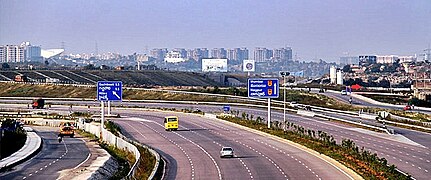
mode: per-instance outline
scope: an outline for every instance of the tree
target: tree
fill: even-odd
[[[9,69],[10,67],[11,66],[7,63],[2,63],[2,69]]]

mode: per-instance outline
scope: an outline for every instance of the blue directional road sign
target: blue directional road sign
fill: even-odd
[[[230,106],[229,105],[225,105],[224,107],[223,105],[223,110],[227,112],[228,111],[230,111]]]
[[[97,84],[97,97],[98,101],[121,101],[122,99],[122,82],[120,81],[99,81]]]
[[[248,79],[248,97],[261,98],[278,98],[279,96],[279,83],[278,79]]]

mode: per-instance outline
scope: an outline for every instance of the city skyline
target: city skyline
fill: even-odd
[[[423,53],[431,41],[431,1],[422,0],[410,1],[340,1],[334,0],[323,2],[281,1],[229,1],[225,2],[203,1],[196,2],[184,1],[136,1],[107,2],[101,1],[10,1],[0,0],[0,44],[18,44],[24,41],[29,41],[44,48],[60,48],[64,42],[67,53],[115,52],[123,54],[144,53],[145,49],[149,51],[154,48],[179,48],[192,49],[202,47],[210,49],[215,48],[225,48],[246,47],[251,50],[257,47],[277,48],[291,47],[300,60],[307,61],[321,59],[331,62],[337,62],[341,56],[364,54],[390,54],[411,55]]]

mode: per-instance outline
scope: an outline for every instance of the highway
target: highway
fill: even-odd
[[[138,141],[149,145],[155,148],[165,156],[168,162],[167,179],[275,179],[349,179],[349,176],[322,160],[290,145],[267,137],[263,135],[250,132],[229,124],[224,123],[218,120],[209,119],[195,115],[185,114],[175,114],[179,117],[180,127],[178,131],[165,131],[163,125],[163,118],[174,113],[166,112],[136,111],[128,110],[125,111],[121,110],[116,111],[127,117],[116,121],[124,130],[126,135]],[[219,158],[219,152],[222,146],[229,146],[234,148],[235,152],[235,158]]]
[[[389,135],[361,129],[331,121],[325,121],[320,119],[304,117],[293,114],[288,114],[287,119],[292,122],[315,130],[321,130],[333,135],[338,142],[342,139],[352,139],[359,146],[376,153],[381,157],[387,158],[389,164],[394,164],[401,170],[410,174],[417,179],[429,179],[431,168],[430,148],[431,146],[429,139],[431,139],[430,134],[401,128],[396,129],[397,135]],[[138,106],[150,108],[160,107],[182,109],[199,109],[208,112],[218,113],[222,111],[222,106],[216,106],[195,104],[191,105],[179,104],[147,103],[133,103],[123,102],[123,105]],[[266,109],[261,109],[231,106],[231,110],[254,114],[254,117],[260,116],[266,118],[267,114]],[[185,154],[180,150],[173,150],[174,148],[168,148],[172,150],[160,149],[162,154],[168,156],[171,164],[174,164],[183,161],[189,162],[187,158],[182,160],[177,159],[174,155]],[[117,108],[113,112],[141,119],[149,119],[155,122],[150,115],[145,116],[139,113],[130,113],[129,110]],[[283,115],[281,111],[273,111],[272,116],[272,120],[282,121]],[[190,123],[187,127],[183,123],[184,128],[199,130],[191,132],[205,132],[198,129],[205,129]],[[158,132],[165,133],[161,125],[150,124],[149,126]],[[169,172],[174,172],[175,176],[183,177],[182,171],[172,167]],[[52,110],[68,110],[67,106],[56,106],[52,106]],[[142,124],[137,124],[133,120],[134,124],[129,124],[133,127],[150,128]],[[126,131],[133,135],[135,131],[128,125],[122,124],[124,128],[130,127]],[[86,111],[86,107],[74,107],[75,110]],[[101,108],[91,107],[91,112],[97,112]],[[177,137],[178,142],[189,142],[186,140]],[[140,141],[143,137],[138,136],[134,134],[134,138]],[[211,129],[207,124],[203,125],[198,125]],[[155,145],[164,140],[159,138]],[[185,167],[190,167],[190,163],[188,166],[178,166],[178,168]],[[221,146],[215,149],[217,154]],[[175,133],[185,133],[182,130]],[[179,148],[175,144],[170,146]],[[225,141],[229,139],[223,138],[221,140]],[[143,133],[152,131],[140,131]],[[156,119],[162,117],[157,115]],[[176,134],[171,132],[169,135]],[[353,117],[344,117],[348,119]],[[144,143],[150,143],[145,140]],[[213,173],[217,171],[213,169]],[[223,144],[217,141],[218,144]]]
[[[60,171],[77,167],[81,162],[85,161],[89,153],[89,151],[83,140],[76,138],[69,138],[67,137],[63,138],[63,142],[59,143],[57,139],[58,129],[59,128],[31,126],[43,140],[43,146],[40,152],[32,158],[12,168],[12,170],[0,174],[0,179],[14,179],[18,180],[29,179],[43,179],[47,180],[56,179],[60,177]]]
[[[342,94],[338,92],[334,92],[328,91],[324,93],[319,93],[319,94],[327,96],[338,100],[347,104],[349,103],[349,101],[350,97],[352,97],[352,105],[362,106],[369,107],[379,108],[384,109],[403,110],[403,107],[398,107],[383,105],[378,105],[370,103],[366,101],[361,100],[361,99],[350,96],[350,95],[340,95]],[[417,112],[427,114],[431,114],[431,111],[419,109],[413,109],[408,111],[413,112]],[[311,92],[318,93],[318,91],[314,90]]]

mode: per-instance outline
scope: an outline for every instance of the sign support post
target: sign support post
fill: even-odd
[[[101,134],[99,135],[102,135],[102,132],[104,128],[104,101],[101,101],[101,133],[100,131]]]
[[[108,108],[107,111],[107,115],[110,116],[111,114],[111,105],[109,104],[111,104],[109,100],[107,103]]]
[[[107,101],[108,107],[108,115],[112,114],[111,113],[110,105],[110,101],[122,101],[122,82],[120,81],[99,81],[97,84],[97,98],[101,103],[101,132],[100,136],[102,136],[102,132],[104,128],[105,114],[105,101]]]
[[[271,128],[271,98],[278,98],[279,96],[279,83],[278,79],[272,78],[266,79],[262,79],[256,78],[258,79],[248,79],[248,97],[251,98],[263,98],[268,99],[268,117],[267,121],[268,125],[267,124],[268,128]]]
[[[271,121],[270,123],[271,119],[271,102],[270,104],[271,101],[269,97],[268,99],[268,122],[267,120],[268,124],[268,129],[272,128],[271,127]]]

